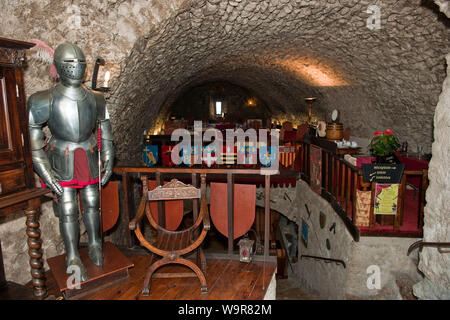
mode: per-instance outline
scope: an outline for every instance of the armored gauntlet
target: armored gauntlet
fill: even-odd
[[[43,133],[40,125],[36,125],[30,124],[29,128],[31,141],[32,155],[32,159],[34,168],[39,177],[43,180],[47,187],[54,191],[57,195],[61,195],[64,191],[57,181],[61,178],[52,170],[48,159],[43,149],[45,145],[44,138],[45,137]]]

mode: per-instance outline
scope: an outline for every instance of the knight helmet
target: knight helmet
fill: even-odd
[[[69,42],[65,42],[57,46],[55,50],[54,55],[54,64],[60,78],[63,83],[65,82],[69,84],[81,84],[82,80],[83,80],[86,68],[86,61],[85,56],[81,49],[77,46]]]

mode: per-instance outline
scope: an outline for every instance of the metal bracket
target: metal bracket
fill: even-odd
[[[92,79],[91,89],[95,91],[105,92],[109,91],[109,88],[101,87],[97,87],[97,81],[99,66],[103,66],[105,65],[105,61],[103,58],[99,57],[97,57],[95,63],[93,72]]]

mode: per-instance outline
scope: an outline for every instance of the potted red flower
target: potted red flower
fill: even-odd
[[[385,131],[379,131],[375,132],[374,136],[371,141],[368,147],[372,155],[376,157],[376,163],[399,163],[399,161],[395,155],[394,152],[398,150],[400,146],[400,144],[394,134],[389,128]]]

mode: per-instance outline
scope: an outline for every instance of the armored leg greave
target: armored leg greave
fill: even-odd
[[[103,260],[102,251],[102,242],[100,232],[100,224],[99,201],[99,196],[98,185],[97,184],[93,185],[89,185],[84,188],[80,190],[83,210],[83,220],[88,234],[89,250],[89,256],[92,262],[97,265],[102,265]]]
[[[60,216],[59,219],[60,232],[63,239],[66,251],[66,264],[67,268],[74,265],[78,266],[80,270],[81,281],[87,280],[88,276],[85,268],[82,263],[78,252],[79,232],[78,213],[77,190],[74,188],[69,188],[65,187],[61,196],[58,197],[58,204]],[[68,270],[69,274],[74,270]]]

